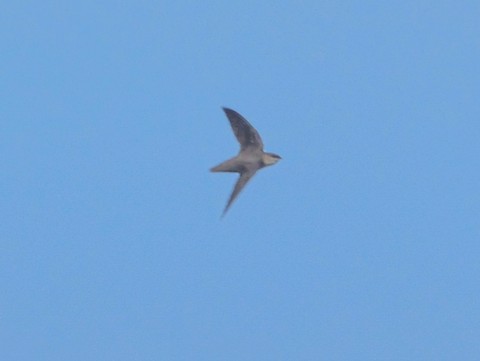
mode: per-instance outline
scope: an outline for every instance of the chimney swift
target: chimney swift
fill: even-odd
[[[235,172],[240,174],[223,212],[222,216],[224,216],[238,195],[247,183],[254,175],[261,168],[275,164],[282,158],[278,155],[273,153],[264,152],[262,139],[256,130],[247,120],[234,110],[224,107],[223,109],[229,121],[233,131],[240,145],[240,150],[237,156],[225,161],[209,170],[212,172]]]

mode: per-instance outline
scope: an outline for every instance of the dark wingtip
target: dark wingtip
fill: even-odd
[[[225,215],[228,211],[230,207],[233,202],[232,202],[229,200],[225,206],[222,214],[222,217],[225,216]]]
[[[222,109],[226,114],[231,113],[238,114],[237,112],[230,108],[226,107],[222,107]]]
[[[220,217],[220,219],[223,219],[225,216],[228,210],[228,206],[222,213]]]

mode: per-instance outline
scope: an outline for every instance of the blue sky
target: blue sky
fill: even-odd
[[[0,326],[1,360],[480,360],[480,222],[480,100],[480,3],[476,1],[309,1],[297,2],[91,1],[46,1],[6,1],[0,6],[1,66],[0,83],[0,220]],[[210,167],[236,154],[238,146],[220,106],[228,106],[242,113],[262,134],[266,150],[282,155],[283,161],[256,174],[222,221],[220,216],[237,176],[208,173]]]

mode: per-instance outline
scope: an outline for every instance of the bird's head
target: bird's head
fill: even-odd
[[[274,164],[278,162],[281,158],[282,159],[279,155],[272,153],[265,152],[263,155],[263,159],[262,159],[265,166],[269,166]]]

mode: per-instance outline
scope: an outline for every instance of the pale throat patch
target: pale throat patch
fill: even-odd
[[[270,156],[267,154],[263,154],[263,159],[262,159],[265,165],[270,165],[275,164],[278,160],[277,158]]]

